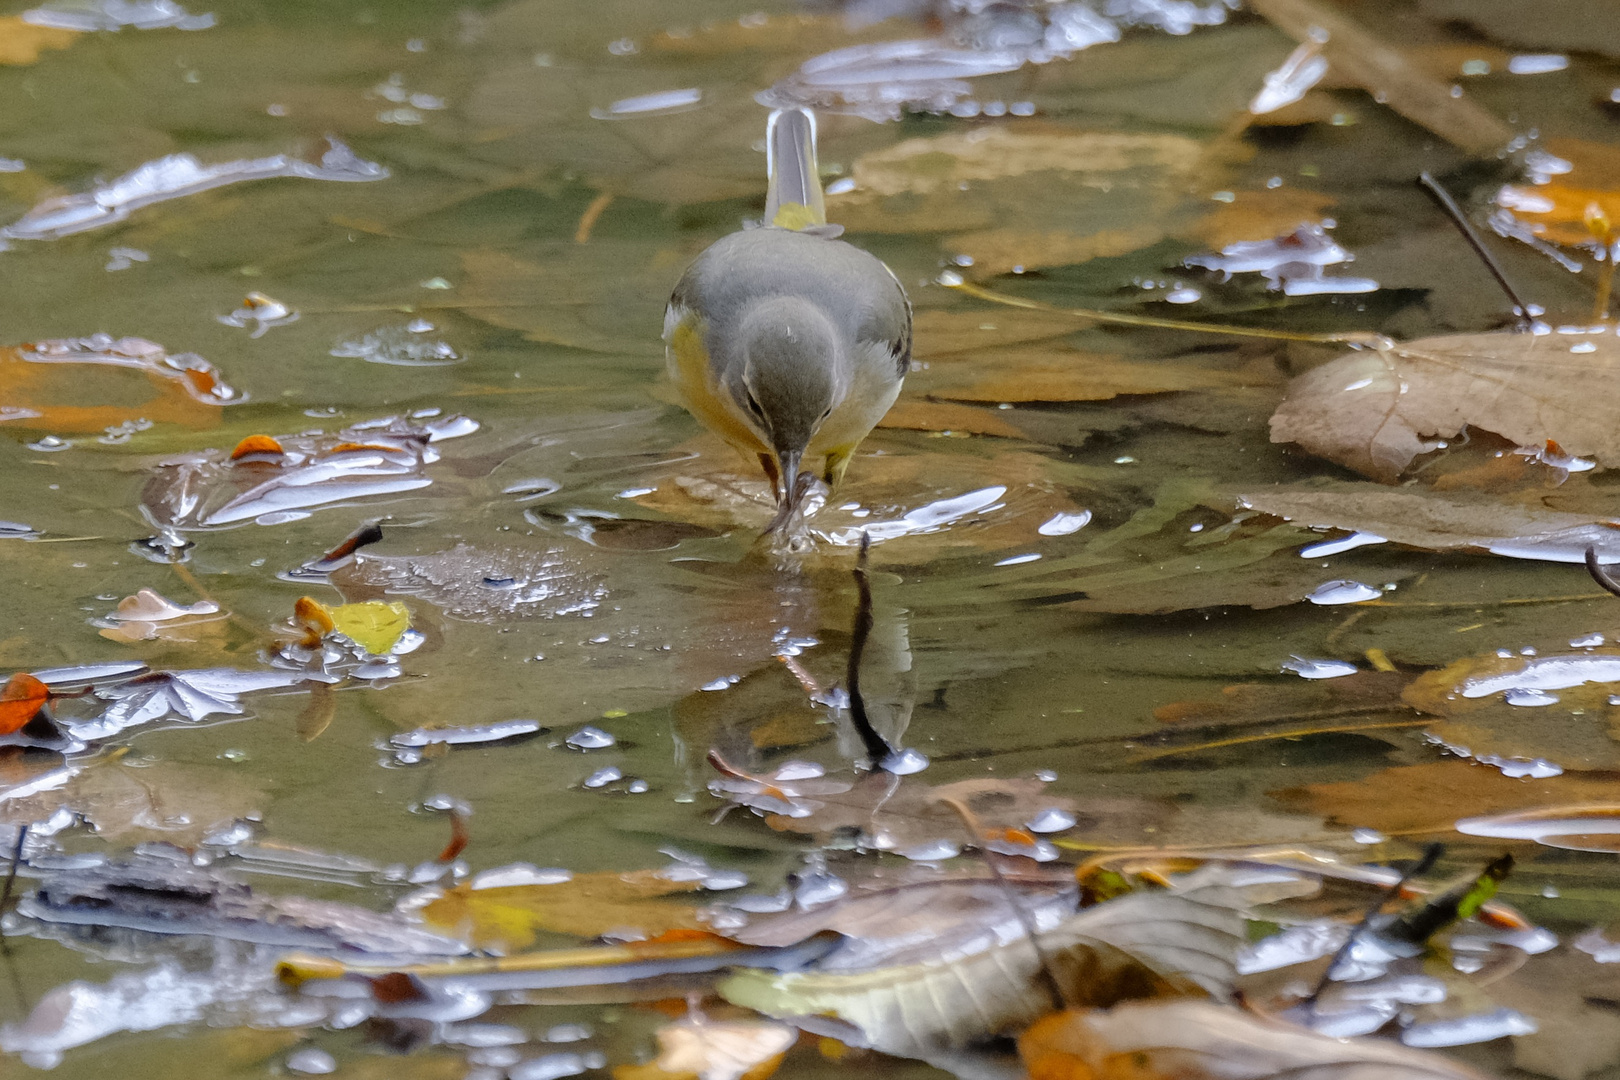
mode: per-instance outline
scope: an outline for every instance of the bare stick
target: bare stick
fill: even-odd
[[[947,271],[938,277],[938,284],[977,298],[1013,307],[1055,313],[1101,323],[1200,332],[1220,335],[1359,346],[1382,350],[1395,349],[1396,342],[1384,335],[1366,331],[1314,334],[1210,324],[1088,309],[1068,309],[999,293],[968,282],[954,271]]]
[[[1530,321],[1529,308],[1517,293],[1509,281],[1504,270],[1494,256],[1484,245],[1483,241],[1453,197],[1425,170],[1419,177],[1419,182],[1444,210],[1508,297],[1519,320],[1521,328],[1527,327]]]
[[[1413,878],[1429,870],[1444,851],[1444,844],[1434,843],[1428,846],[1420,859],[1402,873],[1398,880],[1376,899],[1370,905],[1344,942],[1335,953],[1314,990],[1303,1004],[1314,1015],[1317,1000],[1330,981],[1334,970],[1351,949],[1368,924],[1390,900],[1399,898],[1405,885]]]
[[[17,839],[12,854],[9,871],[3,888],[0,892],[0,912],[4,912],[8,907],[20,865],[21,857],[28,829],[28,824],[19,826]]]

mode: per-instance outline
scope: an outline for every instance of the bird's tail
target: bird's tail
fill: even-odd
[[[814,115],[810,110],[796,107],[774,110],[769,117],[767,135],[768,192],[764,219],[766,223],[788,229],[799,229],[826,224],[826,212],[816,159],[816,127]]]

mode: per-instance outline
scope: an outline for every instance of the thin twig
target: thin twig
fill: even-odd
[[[1598,558],[1596,546],[1589,546],[1585,552],[1585,563],[1590,575],[1596,583],[1610,593],[1620,597],[1620,584],[1602,566]]]
[[[615,194],[608,192],[602,192],[595,197],[583,213],[578,223],[574,239],[576,244],[583,245],[588,243],[595,225],[603,213],[615,199]]]
[[[1448,216],[1498,283],[1513,305],[1521,328],[1527,328],[1530,322],[1530,310],[1510,283],[1504,270],[1473,227],[1456,201],[1428,172],[1424,170],[1419,177],[1419,182],[1446,212]]]
[[[1049,312],[1102,323],[1199,332],[1221,335],[1331,344],[1353,345],[1376,349],[1393,349],[1397,344],[1385,335],[1366,331],[1311,334],[1193,322],[1087,309],[1069,309],[999,293],[968,282],[952,272],[939,278],[939,284],[970,296],[1012,307]]]
[[[1384,892],[1370,905],[1344,942],[1334,954],[1317,985],[1303,1004],[1314,1016],[1317,1000],[1330,981],[1334,970],[1351,949],[1369,923],[1390,900],[1400,898],[1404,887],[1410,880],[1431,868],[1444,851],[1444,845],[1437,842],[1429,845],[1420,859],[1402,873],[1399,879]]]
[[[1069,1008],[1071,1003],[1046,954],[1039,942],[1036,927],[997,865],[993,853],[983,846],[982,827],[967,805],[952,797],[943,797],[938,800],[951,807],[960,817],[969,836],[969,841],[980,854],[983,862],[1014,913],[1039,962],[1041,978],[1055,1012]]]
[[[873,600],[868,572],[869,534],[863,531],[854,573],[858,591],[858,603],[847,665],[846,683],[850,700],[849,709],[851,721],[866,747],[871,766],[875,769],[893,750],[871,725],[860,687],[860,666],[865,647],[873,627]]]

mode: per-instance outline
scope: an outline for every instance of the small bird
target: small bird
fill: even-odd
[[[796,108],[772,112],[767,129],[768,191],[763,225],[728,235],[707,248],[677,282],[666,311],[663,336],[669,373],[690,413],[749,459],[757,459],[774,488],[778,511],[767,532],[790,522],[812,480],[800,470],[822,458],[821,478],[836,488],[856,448],[894,403],[911,360],[911,307],[903,286],[881,260],[838,239],[843,228],[828,225],[815,157],[815,121],[810,111]]]

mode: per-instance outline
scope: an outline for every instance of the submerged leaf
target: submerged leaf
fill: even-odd
[[[614,1069],[615,1080],[676,1080],[689,1077],[706,1080],[763,1080],[774,1072],[776,1064],[797,1039],[797,1031],[782,1024],[759,1021],[716,1021],[694,1016],[663,1026],[656,1033],[661,1051],[651,1067]]]
[[[621,873],[607,872],[572,875],[568,880],[551,884],[502,886],[475,890],[470,884],[460,884],[422,909],[423,920],[430,926],[462,937],[477,948],[500,953],[509,953],[532,945],[540,931],[593,937],[620,931],[651,937],[673,930],[695,930],[705,928],[690,905],[658,899],[703,888],[702,880],[677,880],[658,871],[644,870]]]
[[[161,346],[143,339],[99,334],[83,338],[45,340],[0,350],[0,421],[11,427],[65,433],[85,433],[117,428],[129,422],[171,422],[194,428],[209,428],[219,423],[220,407],[243,400],[210,363],[192,353],[170,354]]]
[[[216,827],[262,811],[263,784],[248,777],[232,766],[201,766],[162,761],[137,767],[116,758],[103,758],[84,765],[69,765],[55,774],[26,781],[21,792],[8,794],[0,803],[0,822],[15,825],[45,822],[64,809],[86,820],[102,838],[130,844],[156,840],[181,845],[195,844]]]
[[[1334,1038],[1262,1019],[1237,1009],[1195,1000],[1125,1004],[1107,1011],[1066,1010],[1041,1019],[1019,1038],[1019,1050],[1033,1080],[1137,1080],[1278,1080],[1307,1076],[1315,1080],[1482,1080],[1480,1074],[1438,1055],[1376,1039],[1351,1040]]]
[[[1272,442],[1297,442],[1309,450],[1384,482],[1394,481],[1418,455],[1432,451],[1470,426],[1493,432],[1521,446],[1541,446],[1553,441],[1570,454],[1594,458],[1606,468],[1620,465],[1620,338],[1607,330],[1542,335],[1505,332],[1452,335],[1348,354],[1295,379],[1270,422]]]
[[[42,52],[48,49],[55,50],[68,48],[79,36],[76,31],[30,24],[17,15],[0,16],[0,65],[25,65],[34,63]]]

